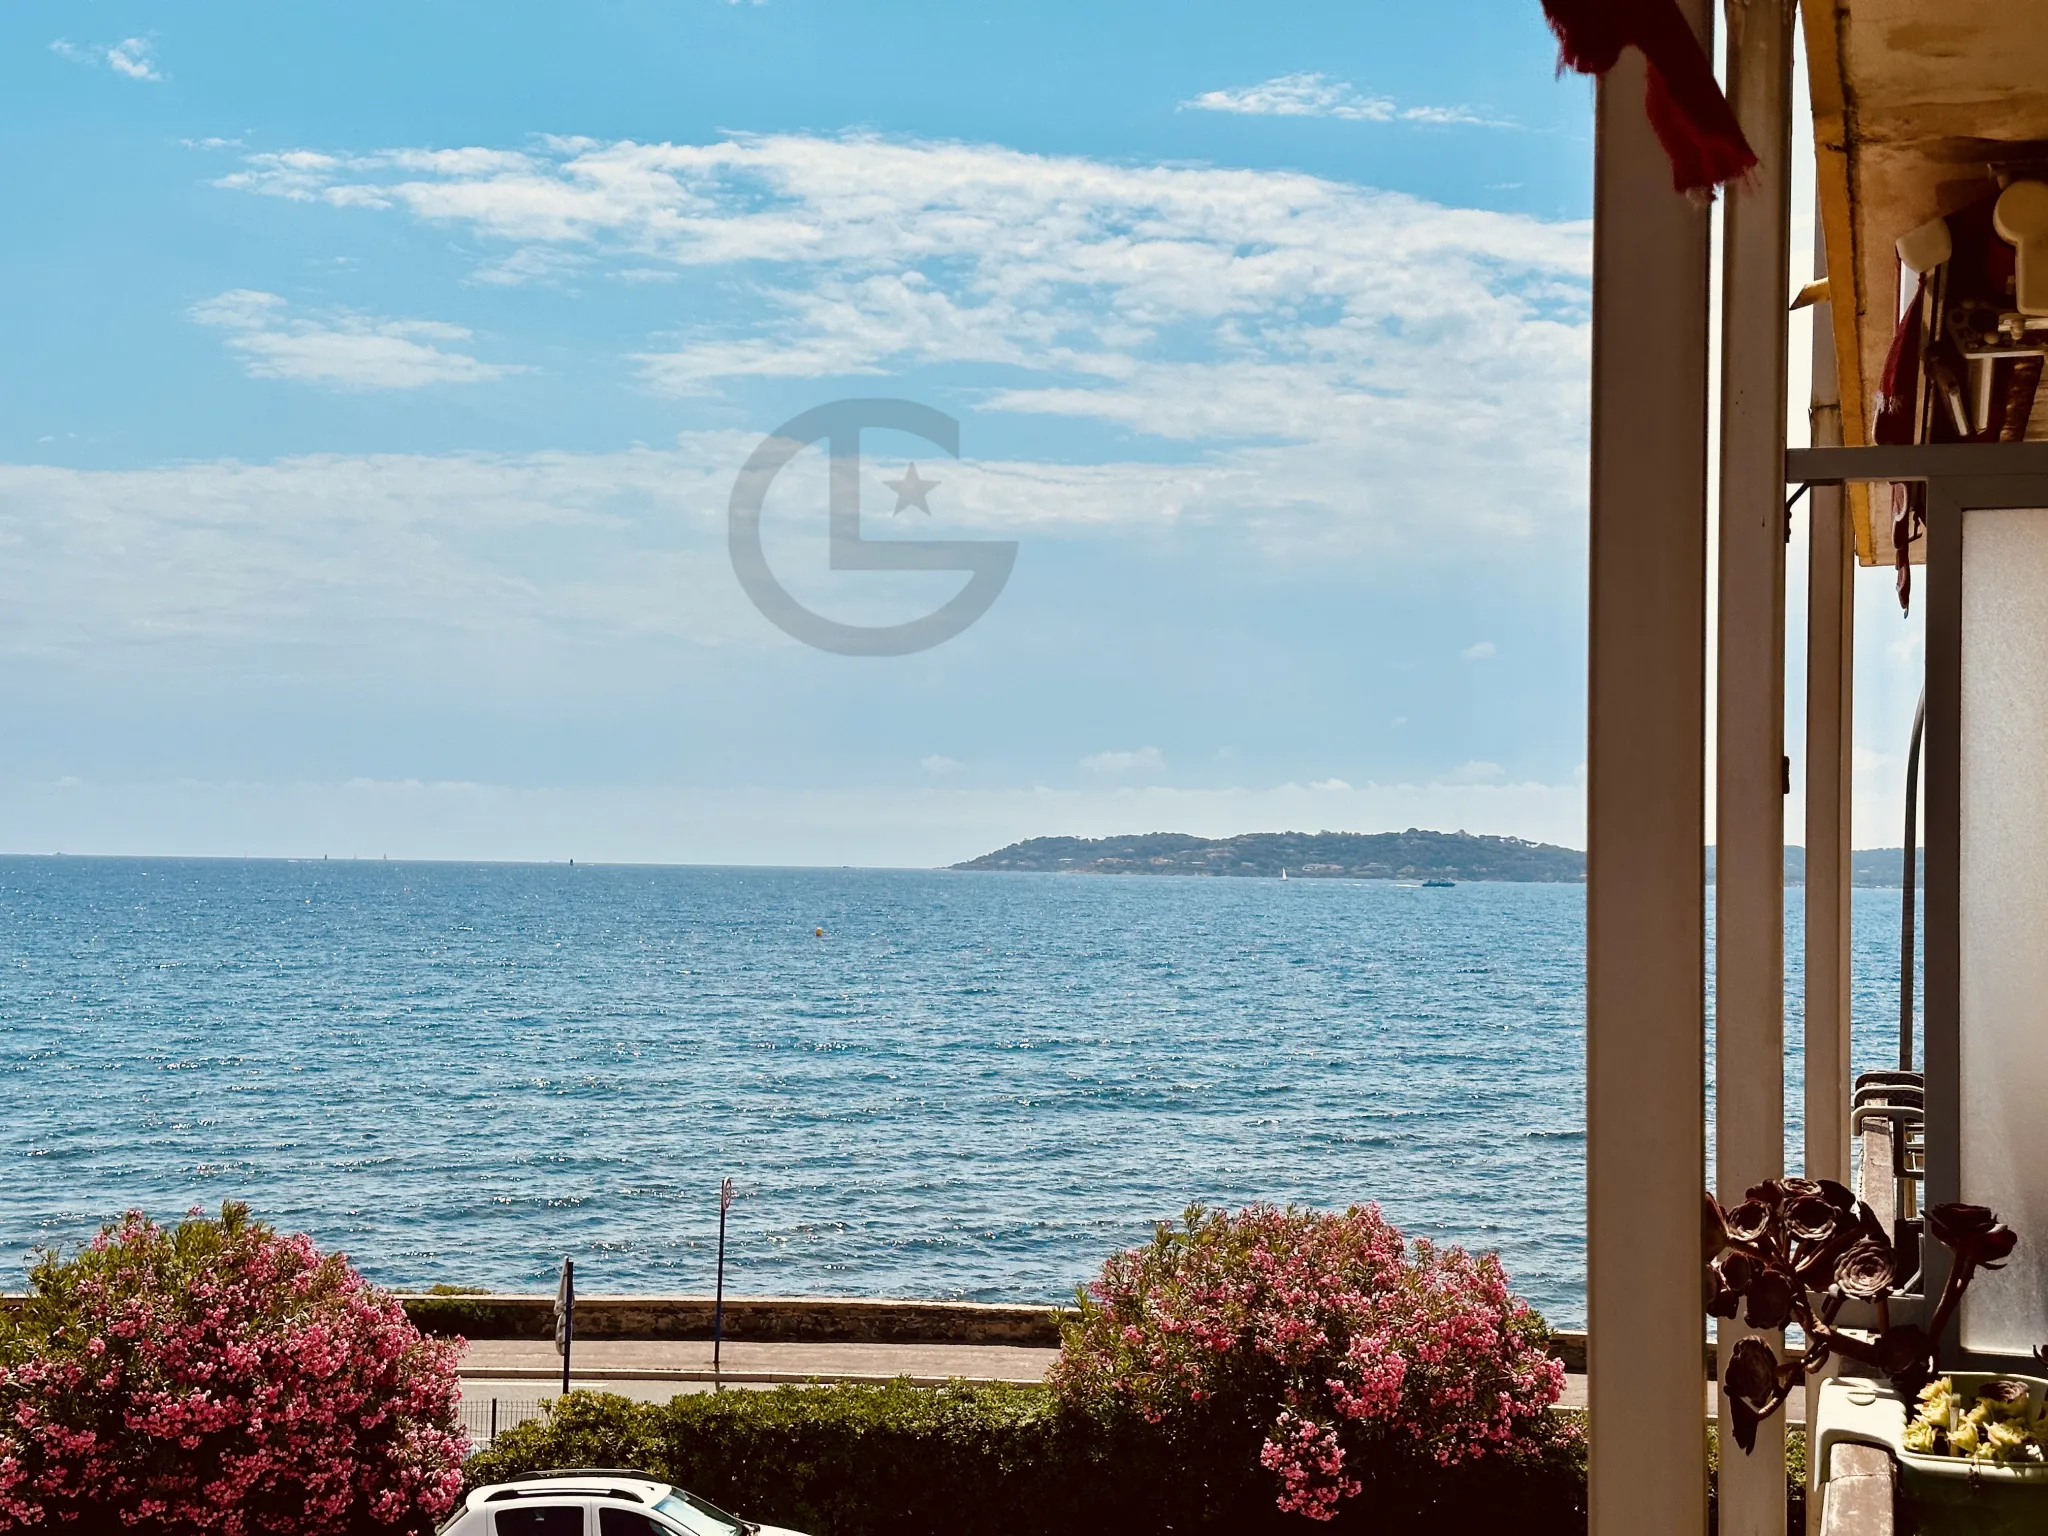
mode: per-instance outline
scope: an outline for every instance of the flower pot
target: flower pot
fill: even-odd
[[[1913,1407],[1886,1383],[1861,1378],[1838,1377],[1822,1383],[1813,1416],[1814,1478],[1824,1484],[1830,1468],[1832,1445],[1844,1442],[1874,1443],[1888,1449],[1899,1465],[1901,1499],[1911,1509],[1919,1536],[2035,1536],[2048,1529],[2048,1465],[2008,1466],[1905,1450],[1902,1437]],[[1960,1397],[1969,1400],[1980,1385],[1995,1378],[2026,1382],[2037,1406],[2048,1393],[2048,1380],[2007,1374],[1950,1372]]]
[[[2048,1465],[1998,1465],[1953,1457],[1921,1454],[1898,1447],[1893,1450],[1900,1464],[1902,1488],[1918,1519],[1918,1530],[1928,1536],[1979,1536],[2003,1536],[2048,1530]],[[2037,1378],[1989,1373],[1950,1372],[1959,1397],[1968,1402],[1985,1382],[2001,1379],[2025,1382],[2037,1409],[2048,1392],[2048,1381]]]

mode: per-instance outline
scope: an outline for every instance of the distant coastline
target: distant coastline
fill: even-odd
[[[1251,833],[1217,840],[1176,833],[1154,833],[1089,839],[1051,836],[1028,839],[949,867],[953,870],[1254,878],[1357,879],[1582,883],[1586,877],[1584,851],[1504,836],[1410,829],[1396,833]],[[1902,884],[1902,848],[1856,849],[1851,860],[1852,885],[1867,888],[1896,888]],[[1787,885],[1804,884],[1805,849],[1786,848]],[[1716,850],[1705,849],[1705,871],[1712,878]]]
[[[1582,882],[1586,874],[1583,852],[1509,837],[1414,830],[1396,833],[1251,833],[1221,840],[1170,833],[1092,839],[1045,837],[1030,839],[957,865],[953,869],[1225,877],[1337,879],[1435,879],[1559,883]]]

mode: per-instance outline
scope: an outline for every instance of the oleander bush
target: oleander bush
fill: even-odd
[[[24,1305],[0,1320],[0,1530],[64,1526],[165,1536],[201,1531],[233,1536],[266,1532],[343,1536],[430,1531],[458,1498],[466,1441],[457,1423],[459,1341],[429,1340],[338,1254],[322,1255],[305,1235],[281,1235],[230,1202],[211,1220],[195,1212],[168,1229],[133,1211],[74,1255],[41,1254]]]
[[[1405,1238],[1368,1204],[1337,1213],[1255,1206],[1235,1213],[1191,1207],[1179,1223],[1160,1223],[1151,1245],[1111,1257],[1099,1279],[1081,1290],[1049,1382],[1063,1401],[1098,1415],[1131,1412],[1209,1458],[1234,1466],[1255,1462],[1272,1476],[1279,1509],[1324,1521],[1388,1467],[1539,1458],[1567,1429],[1550,1412],[1565,1382],[1542,1318],[1511,1292],[1499,1259]]]

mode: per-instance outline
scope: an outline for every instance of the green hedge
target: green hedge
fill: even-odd
[[[1233,1536],[1310,1530],[1310,1522],[1276,1511],[1274,1477],[1255,1464],[1259,1429],[1218,1419],[1194,1446],[1142,1421],[1107,1422],[1077,1416],[1041,1387],[955,1385],[933,1389],[900,1384],[778,1388],[689,1395],[658,1405],[580,1391],[558,1402],[548,1419],[518,1426],[467,1464],[471,1486],[561,1465],[645,1468],[755,1520],[825,1536],[1069,1536],[1080,1530],[1115,1529],[1133,1536],[1230,1530]],[[1325,1530],[1512,1530],[1523,1536],[1584,1531],[1584,1452],[1566,1441],[1528,1465],[1489,1460],[1444,1469],[1387,1445],[1370,1466],[1346,1468],[1368,1485]]]

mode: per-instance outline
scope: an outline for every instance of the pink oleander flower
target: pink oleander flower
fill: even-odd
[[[1498,1259],[1419,1241],[1410,1244],[1370,1204],[1334,1214],[1257,1205],[1235,1213],[1190,1208],[1180,1223],[1161,1223],[1151,1246],[1116,1255],[1079,1295],[1077,1320],[1068,1324],[1050,1382],[1070,1406],[1135,1411],[1148,1422],[1189,1421],[1212,1410],[1244,1408],[1268,1427],[1256,1461],[1277,1477],[1279,1509],[1324,1521],[1362,1490],[1361,1459],[1376,1447],[1395,1447],[1443,1466],[1485,1456],[1529,1456],[1566,1433],[1549,1414],[1564,1385],[1563,1367],[1547,1353],[1548,1332],[1540,1317],[1512,1293]]]
[[[229,1202],[216,1220],[193,1216],[168,1229],[133,1211],[68,1259],[46,1251],[31,1274],[31,1295],[19,1315],[0,1321],[0,1530],[125,1528],[144,1536],[205,1532],[233,1536],[278,1532],[323,1536],[426,1533],[455,1505],[467,1443],[457,1423],[459,1341],[428,1340],[407,1320],[398,1301],[374,1288],[339,1255],[322,1255],[305,1235],[281,1235]]]

